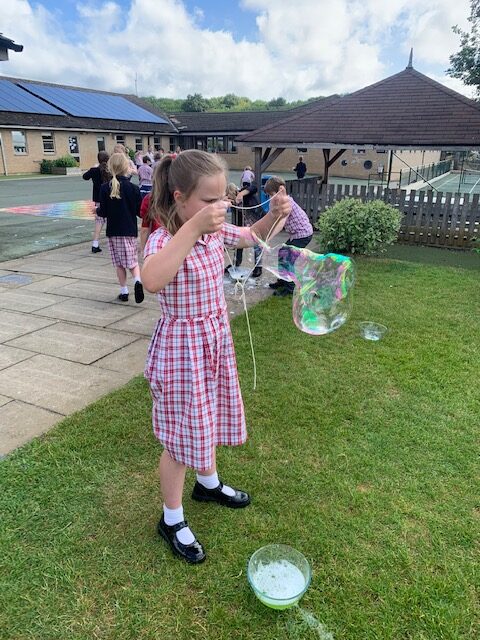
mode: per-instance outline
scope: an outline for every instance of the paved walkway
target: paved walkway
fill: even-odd
[[[140,306],[133,301],[125,303],[117,302],[118,286],[107,248],[100,254],[92,254],[88,242],[0,263],[0,455],[4,455],[36,436],[42,434],[66,416],[80,410],[103,395],[123,385],[143,370],[148,342],[159,315],[155,296],[148,294]],[[267,282],[272,276],[264,276],[256,281],[250,280],[246,287],[249,306],[270,295]],[[243,311],[243,304],[234,294],[234,285],[226,277],[225,288],[230,317]]]

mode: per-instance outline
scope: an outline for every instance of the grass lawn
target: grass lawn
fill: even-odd
[[[305,553],[313,568],[313,582],[300,604],[338,640],[458,640],[479,638],[478,575],[479,505],[478,501],[479,343],[480,290],[478,273],[474,270],[385,259],[357,259],[358,274],[352,318],[341,330],[327,337],[310,337],[294,328],[290,300],[271,298],[250,313],[257,354],[258,388],[252,391],[252,372],[245,318],[236,318],[233,327],[250,436],[246,446],[219,451],[219,469],[224,479],[253,493],[253,504],[241,512],[193,502],[187,493],[184,503],[186,514],[209,555],[205,564],[192,568],[174,557],[154,531],[161,509],[155,468],[161,448],[150,432],[150,402],[146,384],[141,377],[65,421],[47,435],[16,451],[1,463],[0,637],[10,640],[146,640],[327,638],[327,634],[312,630],[297,611],[274,612],[257,601],[246,581],[246,562],[253,551],[270,542],[288,543]],[[358,336],[358,321],[371,319],[388,325],[389,333],[380,343],[365,342]]]

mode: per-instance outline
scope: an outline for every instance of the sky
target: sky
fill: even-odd
[[[413,68],[473,99],[473,89],[446,75],[450,55],[459,50],[459,36],[452,32],[453,24],[469,30],[470,0],[242,0],[83,0],[3,0],[0,29],[5,36],[24,46],[23,53],[9,52],[9,61],[0,63],[0,73],[4,75],[146,96],[182,98],[195,93],[210,97],[232,93],[252,99],[268,100],[281,96],[290,101],[355,91],[403,70],[407,66],[410,47],[414,49]]]

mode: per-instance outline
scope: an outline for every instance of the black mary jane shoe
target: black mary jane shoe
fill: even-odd
[[[120,293],[117,298],[119,300],[123,302],[127,302],[129,298],[129,294],[124,294]]]
[[[134,292],[135,302],[138,304],[144,301],[144,292],[142,283],[140,281],[136,281],[134,285]]]
[[[221,505],[231,508],[243,508],[250,504],[250,496],[244,491],[233,489],[235,492],[235,496],[230,496],[222,492],[223,483],[221,483],[214,489],[207,489],[197,481],[194,486],[192,493],[192,499],[199,501],[212,502],[216,502]]]
[[[206,559],[206,554],[201,544],[196,539],[193,543],[186,545],[180,542],[177,537],[176,533],[182,529],[188,526],[187,522],[183,521],[172,526],[166,525],[163,514],[157,526],[157,530],[160,536],[168,543],[174,554],[182,558],[192,564],[198,564],[202,562]]]

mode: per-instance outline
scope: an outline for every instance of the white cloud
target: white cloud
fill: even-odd
[[[459,38],[450,29],[454,23],[466,28],[470,0],[439,0],[429,3],[422,0],[397,0],[394,4],[383,0],[305,0],[300,4],[276,0],[243,0],[242,5],[256,14],[256,34],[237,42],[230,31],[209,29],[200,1],[191,14],[181,0],[132,0],[127,14],[115,1],[77,3],[78,28],[75,34],[66,33],[57,15],[46,10],[45,6],[25,0],[9,0],[2,9],[2,31],[25,46],[23,53],[12,53],[9,62],[2,63],[1,72],[5,74],[116,91],[133,92],[137,73],[139,94],[180,97],[197,92],[210,96],[232,93],[267,99],[283,95],[287,100],[354,91],[400,70],[391,64],[387,51],[404,51],[406,63],[410,46],[414,46],[414,66],[424,73],[470,96],[472,92],[457,81],[440,75],[439,66],[447,69],[449,56],[458,49]]]

